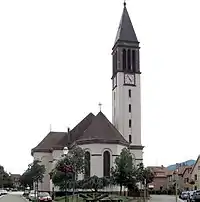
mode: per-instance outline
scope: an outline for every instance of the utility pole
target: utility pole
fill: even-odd
[[[146,188],[146,177],[144,180],[144,202],[146,202],[147,191]]]
[[[176,202],[178,202],[178,175],[179,167],[178,167],[175,172],[176,181],[175,182],[175,193],[176,195],[175,196]]]

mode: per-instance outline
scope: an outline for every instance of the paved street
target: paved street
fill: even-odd
[[[151,198],[150,202],[176,202],[175,196],[163,195],[152,195]],[[178,202],[184,202],[180,199],[178,199]]]
[[[25,202],[27,201],[20,196],[22,194],[18,193],[9,193],[8,195],[0,197],[0,202]]]

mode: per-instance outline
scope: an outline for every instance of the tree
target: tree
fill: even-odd
[[[104,177],[100,178],[95,175],[91,177],[80,181],[79,184],[80,182],[80,187],[82,187],[84,189],[90,189],[91,191],[98,192],[99,189],[102,189],[110,184],[110,182],[109,178]]]
[[[13,183],[10,175],[5,171],[3,166],[0,166],[0,184],[1,188],[9,188],[13,186]]]
[[[111,170],[113,181],[113,183],[119,185],[120,187],[120,196],[122,192],[122,187],[124,186],[128,188],[132,187],[136,187],[136,170],[133,162],[133,158],[131,153],[130,153],[129,149],[125,148],[121,151],[121,152],[119,156],[115,158],[115,168],[114,166]]]
[[[85,168],[86,162],[84,156],[85,158],[85,152],[81,147],[75,146],[70,150],[69,150],[68,154],[63,158],[58,161],[55,168],[52,172],[51,174],[53,183],[57,186],[62,190],[66,189],[67,188],[73,188],[73,192],[78,185],[77,180],[77,175],[83,173]]]
[[[138,166],[137,173],[137,181],[142,182],[143,185],[146,185],[152,182],[154,178],[154,174],[150,168],[145,168],[143,164],[144,163],[140,163]],[[146,184],[145,182],[146,180]]]
[[[33,186],[34,182],[37,190],[38,187],[38,183],[41,182],[42,182],[44,176],[45,170],[46,170],[44,165],[40,165],[38,160],[34,160],[33,163],[29,164],[27,169],[22,175],[20,179],[21,184],[25,187],[29,186],[32,190]]]

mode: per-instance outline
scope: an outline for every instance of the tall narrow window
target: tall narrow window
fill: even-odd
[[[129,143],[132,143],[132,137],[133,136],[129,135]]]
[[[90,177],[90,169],[91,165],[90,158],[90,152],[86,151],[88,152],[85,152],[85,176],[83,177],[88,178]]]
[[[131,90],[129,88],[128,95],[129,93],[129,98],[131,98]]]
[[[127,64],[126,57],[127,59],[126,55],[126,51],[127,50],[123,49],[123,70],[126,70],[127,68]]]
[[[117,68],[117,52],[115,52],[113,56],[113,74],[116,72]]]
[[[136,72],[136,51],[134,50],[132,50],[132,68],[133,72]]]
[[[131,71],[131,52],[129,48],[128,53],[128,70]]]
[[[132,122],[130,118],[129,120],[129,128],[131,128],[132,124]]]
[[[129,104],[129,112],[131,112],[131,104]]]
[[[117,72],[117,52],[116,50],[115,57],[115,69]]]
[[[103,154],[103,176],[105,177],[109,177],[110,175],[110,152],[109,151],[105,151]]]

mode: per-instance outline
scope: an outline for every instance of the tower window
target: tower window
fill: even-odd
[[[129,98],[131,98],[131,90],[129,88],[129,92],[128,95],[129,93]]]
[[[132,122],[130,118],[129,120],[129,128],[131,128],[132,124]]]
[[[129,104],[129,112],[131,112],[131,104]]]
[[[132,137],[133,136],[129,135],[129,143],[132,143]]]
[[[113,75],[117,70],[117,50],[113,55]]]
[[[126,50],[124,48],[123,51],[123,70],[126,70],[127,68],[126,54]]]
[[[128,53],[128,69],[130,72],[131,68],[131,52],[129,48]]]
[[[132,68],[133,72],[136,72],[136,51],[134,50],[132,50]]]

